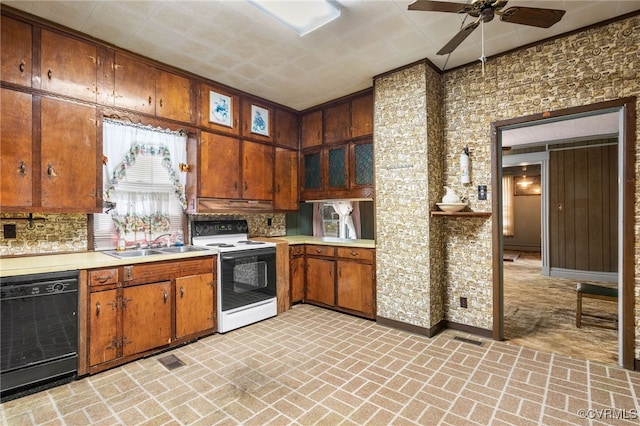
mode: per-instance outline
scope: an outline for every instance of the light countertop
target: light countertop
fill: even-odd
[[[327,237],[318,237],[303,235],[294,236],[272,237],[274,239],[287,241],[291,245],[309,244],[339,246],[365,248],[375,248],[375,241],[367,239],[350,239]]]
[[[207,250],[168,254],[160,254],[123,259],[119,259],[101,252],[90,252],[29,256],[9,258],[0,258],[0,277],[6,277],[29,274],[53,272],[111,267],[168,260],[173,260],[216,255],[219,251],[213,248]]]

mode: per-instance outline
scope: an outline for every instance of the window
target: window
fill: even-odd
[[[186,137],[176,132],[131,125],[104,120],[104,152],[107,159],[105,181],[105,201],[112,203],[116,206],[106,213],[94,215],[94,247],[97,251],[116,248],[119,237],[123,237],[128,247],[140,243],[148,243],[161,238],[168,244],[174,242],[174,238],[183,228],[185,199],[184,188],[184,174],[178,171],[178,163],[186,161]]]

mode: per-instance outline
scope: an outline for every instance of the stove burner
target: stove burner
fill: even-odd
[[[213,247],[227,248],[234,247],[234,245],[233,244],[221,243],[210,243],[205,245]]]
[[[264,242],[258,241],[244,240],[236,242],[239,244],[254,245],[259,245],[264,244]]]

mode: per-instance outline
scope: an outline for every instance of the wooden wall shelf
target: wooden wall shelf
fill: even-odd
[[[490,217],[492,212],[481,212],[465,211],[455,212],[435,211],[431,211],[431,216],[448,216],[481,217]]]

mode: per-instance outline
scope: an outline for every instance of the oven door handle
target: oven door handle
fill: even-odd
[[[244,258],[248,256],[255,256],[268,255],[275,254],[275,247],[270,247],[266,248],[258,248],[254,249],[237,251],[225,253],[220,257],[224,261],[235,260],[240,258]]]

